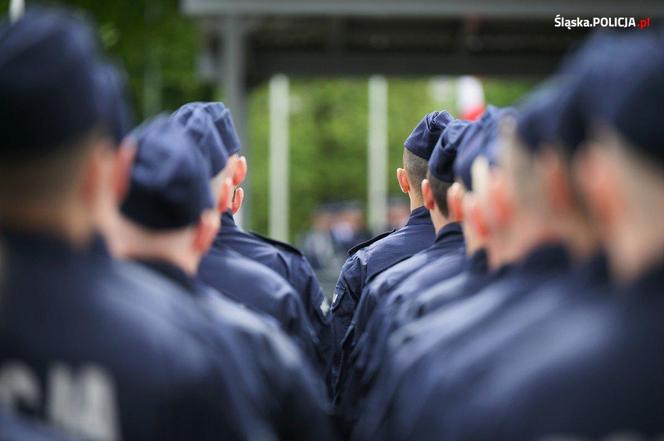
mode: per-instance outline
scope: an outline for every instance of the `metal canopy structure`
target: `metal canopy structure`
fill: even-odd
[[[524,17],[549,16],[557,13],[565,15],[631,15],[647,13],[654,15],[663,11],[661,2],[649,0],[624,1],[620,0],[608,0],[600,2],[592,0],[416,0],[184,0],[185,12],[194,15],[234,14],[267,15],[303,15],[390,16],[452,16],[478,14],[490,16]]]
[[[233,111],[240,137],[245,140],[245,96],[247,89],[278,74],[327,76],[372,75],[456,75],[461,74],[527,76],[544,76],[552,71],[564,53],[587,33],[587,29],[554,27],[554,18],[558,15],[566,18],[587,17],[618,17],[653,18],[664,17],[664,1],[660,0],[269,0],[180,0],[184,12],[198,19],[202,30],[201,74],[205,79],[216,82],[225,90],[226,102]]]
[[[664,2],[659,0],[314,0],[182,0],[182,8],[185,13],[200,19],[204,32],[207,73],[209,77],[218,72],[225,48],[231,51],[227,39],[235,40],[231,46],[241,52],[244,80],[250,85],[268,78],[276,73],[313,75],[426,74],[470,74],[527,75],[548,73],[568,47],[585,34],[587,30],[554,28],[554,17],[658,17],[664,16]]]

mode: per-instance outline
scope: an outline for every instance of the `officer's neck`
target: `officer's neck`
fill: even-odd
[[[619,281],[628,282],[638,278],[652,267],[664,261],[664,230],[661,226],[661,216],[653,215],[634,216],[630,219],[615,222],[613,226],[605,231],[604,241],[606,245],[612,272]]]
[[[532,213],[522,211],[511,219],[508,224],[494,229],[487,243],[489,258],[489,266],[493,270],[518,261],[540,246],[547,244],[563,242],[560,233],[553,222],[545,221]]]
[[[424,204],[421,194],[416,193],[412,190],[408,192],[410,203],[410,210],[411,212],[416,209],[423,206]]]
[[[436,235],[438,235],[443,228],[447,225],[453,221],[448,218],[441,213],[435,205],[434,208],[429,211]]]
[[[61,238],[75,247],[82,248],[89,244],[94,234],[95,229],[94,220],[88,208],[84,207],[73,201],[61,201],[55,206],[48,204],[28,204],[4,209],[0,218],[1,226],[14,230],[29,233],[48,233]]]
[[[466,248],[466,252],[468,256],[472,256],[478,251],[487,247],[486,241],[481,238],[472,228],[466,221],[465,221],[461,222]]]
[[[193,233],[187,228],[173,231],[169,230],[165,232],[149,230],[125,219],[121,219],[111,244],[112,251],[117,257],[134,260],[160,261],[169,263],[181,269],[190,276],[195,276],[202,256],[193,245],[194,240]]]

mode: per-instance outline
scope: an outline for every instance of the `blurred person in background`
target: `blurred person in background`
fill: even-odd
[[[245,439],[239,417],[244,412],[232,404],[237,389],[234,381],[242,372],[221,362],[221,352],[231,349],[216,346],[213,353],[207,338],[210,328],[205,315],[161,278],[111,259],[97,230],[100,217],[115,212],[125,192],[133,149],[130,140],[118,149],[120,139],[115,132],[121,112],[122,97],[115,81],[108,81],[109,66],[97,49],[96,39],[88,25],[64,12],[34,10],[12,24],[4,23],[0,29],[0,122],[3,134],[0,153],[0,230],[6,258],[0,293],[0,393],[3,408],[41,421],[74,437],[98,441],[126,440]]]
[[[387,221],[388,225],[388,229],[396,229],[400,228],[405,225],[408,219],[410,212],[408,203],[401,198],[391,197],[388,202],[388,217]]]
[[[236,363],[243,376],[234,379],[243,386],[241,395],[234,397],[234,404],[243,403],[243,408],[254,410],[255,414],[245,429],[248,439],[335,439],[325,411],[326,398],[308,362],[272,321],[267,326],[258,316],[196,279],[199,262],[210,246],[219,228],[218,216],[214,206],[208,179],[208,165],[184,128],[178,123],[162,116],[141,129],[138,138],[139,146],[132,170],[129,192],[122,205],[122,215],[115,248],[120,256],[131,259],[171,281],[202,306],[213,322],[217,332],[215,336],[234,348],[233,354],[226,354],[224,364]],[[230,181],[225,183],[221,200],[228,200],[231,193]],[[220,157],[221,165],[228,159]]]
[[[311,228],[304,236],[302,240],[302,250],[314,269],[318,272],[324,271],[333,265],[335,258],[335,245],[334,245],[331,232],[333,223],[334,215],[330,204],[322,204],[317,207],[312,215],[311,222]]]
[[[403,159],[403,168],[397,168],[397,177],[401,190],[409,196],[411,213],[409,220],[405,226],[398,230],[382,234],[349,250],[349,256],[342,268],[335,290],[332,307],[332,320],[335,350],[331,385],[336,383],[342,355],[341,343],[351,322],[357,303],[368,280],[395,264],[430,246],[433,242],[435,234],[428,210],[424,207],[421,191],[421,183],[426,178],[427,162],[440,135],[452,118],[447,111],[427,113],[404,142]]]
[[[229,159],[224,176],[231,179],[233,185],[236,189],[230,208],[221,213],[221,227],[213,245],[213,249],[226,247],[247,258],[266,266],[288,281],[298,294],[305,308],[309,325],[314,329],[314,338],[313,345],[317,358],[315,362],[322,372],[327,372],[331,361],[332,352],[331,330],[328,313],[327,301],[311,266],[302,253],[296,248],[288,244],[245,231],[236,224],[232,214],[241,208],[244,193],[240,187],[247,174],[247,159],[240,155],[240,141],[234,126],[230,110],[217,101],[206,103],[187,103],[174,114],[174,118],[186,118],[189,113],[197,109],[203,111],[209,115],[213,122],[208,130],[215,131]],[[203,137],[210,137],[213,133],[203,133]]]
[[[334,221],[331,227],[331,234],[336,248],[342,253],[347,253],[349,249],[362,242],[369,239],[364,220],[364,214],[361,203],[357,201],[346,201],[338,204],[338,208],[335,213]]]

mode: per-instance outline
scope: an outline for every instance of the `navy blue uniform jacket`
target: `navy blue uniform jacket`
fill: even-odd
[[[607,439],[618,434],[629,433],[641,439],[655,439],[664,432],[664,379],[662,375],[664,360],[661,344],[664,333],[662,318],[664,311],[664,265],[661,261],[628,285],[598,291],[596,303],[581,304],[541,326],[523,339],[480,385],[484,391],[474,391],[456,422],[455,439],[481,439],[488,433],[496,440],[520,440],[549,438],[560,433],[579,439]],[[473,428],[460,426],[469,421],[475,424]],[[509,401],[510,406],[500,406]]]
[[[473,296],[397,330],[390,338],[386,354],[387,365],[381,369],[380,376],[367,403],[366,412],[357,428],[356,435],[358,439],[366,439],[377,436],[387,439],[408,439],[414,423],[422,412],[423,397],[431,386],[427,379],[416,378],[417,373],[429,372],[436,378],[449,372],[448,365],[452,365],[452,354],[464,346],[464,342],[471,341],[489,327],[492,320],[501,316],[517,306],[524,295],[550,282],[561,279],[569,272],[570,265],[567,253],[558,244],[538,247],[491,284]]]
[[[62,429],[73,436],[91,440],[136,440],[247,439],[245,428],[255,424],[237,403],[244,393],[236,383],[242,372],[229,347],[210,341],[211,324],[195,303],[174,290],[173,285],[134,264],[113,262],[100,239],[87,247],[75,248],[51,235],[3,231],[5,249],[0,286],[0,392],[12,410]]]
[[[343,352],[341,369],[335,391],[335,400],[339,412],[343,413],[345,422],[351,424],[355,417],[361,378],[366,366],[366,361],[376,350],[377,341],[370,339],[377,336],[380,328],[387,325],[395,305],[406,301],[431,285],[434,280],[438,283],[457,274],[462,270],[465,259],[465,244],[461,228],[458,223],[450,223],[441,229],[433,245],[384,271],[368,283],[356,308],[353,320],[342,343]],[[372,336],[367,335],[369,324],[374,332]]]
[[[332,321],[335,349],[333,371],[331,381],[335,384],[341,357],[341,343],[351,322],[357,304],[367,281],[399,262],[430,246],[436,237],[428,210],[424,207],[419,207],[412,211],[405,226],[395,231],[378,236],[349,250],[349,257],[342,267],[340,275],[336,285],[332,308]]]
[[[217,331],[214,337],[228,340],[241,364],[244,376],[236,379],[248,393],[244,397],[258,417],[254,421],[265,422],[265,426],[254,425],[255,439],[269,439],[274,436],[278,439],[301,440],[335,440],[327,408],[324,385],[295,345],[273,324],[266,323],[261,317],[237,303],[227,298],[212,288],[190,277],[178,268],[170,264],[152,260],[143,263],[179,286],[193,298],[209,316]]]
[[[331,363],[332,351],[332,333],[330,319],[325,297],[314,271],[308,261],[298,249],[288,244],[264,237],[254,233],[249,233],[237,226],[230,211],[226,211],[221,218],[222,226],[217,237],[218,241],[240,254],[250,259],[265,265],[286,279],[300,296],[311,323],[318,339],[317,345],[318,357],[324,364],[321,368],[326,371]]]
[[[283,331],[294,339],[297,344],[310,360],[317,360],[318,356],[317,346],[318,341],[302,302],[299,296],[288,282],[272,270],[233,251],[217,238],[214,242],[207,255],[201,261],[198,272],[198,278],[203,282],[226,296],[232,300],[244,305],[254,311],[271,317],[279,323]]]

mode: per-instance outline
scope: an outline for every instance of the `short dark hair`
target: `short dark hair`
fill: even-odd
[[[433,195],[435,201],[437,206],[440,211],[445,217],[449,217],[449,209],[447,201],[447,194],[452,185],[451,183],[445,182],[435,177],[429,172],[427,172],[427,179],[429,182]]]
[[[404,166],[412,187],[416,194],[421,195],[421,183],[426,178],[428,170],[428,161],[414,154],[408,150],[404,148],[403,160]]]
[[[103,137],[98,129],[94,129],[81,136],[65,144],[51,150],[48,154],[37,157],[3,157],[0,161],[0,213],[21,204],[28,204],[59,196],[65,193],[72,184],[77,171],[79,170],[90,147]]]

